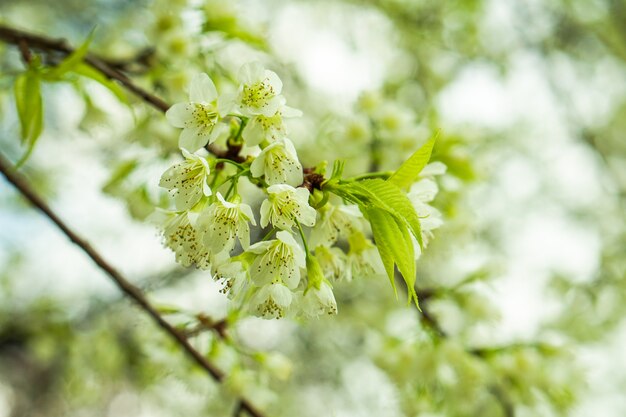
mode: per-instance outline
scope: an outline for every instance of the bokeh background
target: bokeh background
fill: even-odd
[[[189,77],[202,70],[226,87],[242,63],[259,58],[282,77],[289,103],[306,114],[290,128],[304,166],[345,157],[348,169],[357,174],[370,165],[368,118],[380,118],[390,132],[382,141],[381,168],[393,169],[437,128],[442,132],[433,158],[449,165],[435,203],[446,220],[418,264],[417,292],[426,295],[420,312],[395,298],[386,281],[357,280],[337,286],[339,316],[310,321],[238,319],[229,330],[233,339],[227,343],[208,330],[192,341],[231,375],[221,388],[196,369],[129,301],[124,299],[102,273],[43,217],[27,206],[11,186],[0,180],[0,416],[112,416],[232,415],[234,394],[243,393],[278,416],[626,416],[626,204],[626,3],[620,0],[457,0],[441,2],[415,0],[283,1],[20,1],[0,1],[0,23],[80,43],[95,26],[94,53],[130,62],[125,69],[138,82],[173,103],[183,98]],[[227,315],[228,305],[206,272],[178,268],[146,216],[165,198],[157,186],[160,174],[176,156],[176,134],[155,111],[135,101],[124,105],[98,83],[78,81],[45,85],[45,131],[24,171],[62,216],[150,296],[180,326],[192,325],[199,312],[218,321]],[[22,154],[11,87],[15,75],[23,69],[16,47],[0,43],[0,147],[14,161]]]

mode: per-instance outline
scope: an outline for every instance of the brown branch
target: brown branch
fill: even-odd
[[[162,112],[166,112],[171,106],[167,102],[136,85],[133,81],[116,68],[119,64],[112,60],[98,57],[88,53],[83,62],[85,62],[108,78],[118,82],[129,91],[154,108]],[[0,39],[8,43],[14,44],[21,48],[25,60],[24,49],[25,45],[27,50],[30,48],[48,52],[59,52],[66,55],[71,54],[75,50],[63,39],[55,39],[23,31],[2,25],[0,25]],[[242,162],[246,159],[241,157],[237,153],[242,149],[239,148],[235,156],[232,149],[223,150],[212,144],[206,144],[206,150],[219,158],[230,159],[236,162]]]
[[[109,66],[123,72],[134,74],[142,74],[150,67],[154,56],[157,51],[153,48],[145,48],[135,55],[128,58],[108,58],[100,56],[98,58]]]
[[[2,25],[0,25],[0,39],[8,43],[19,45],[25,43],[30,48],[48,52],[55,51],[67,55],[71,54],[75,50],[63,39],[57,39],[49,38]],[[157,109],[163,112],[167,111],[170,105],[158,97],[136,85],[126,75],[109,65],[102,59],[93,55],[89,54],[84,59],[85,62],[100,72],[108,78],[115,80],[124,86],[126,89]]]
[[[78,235],[67,225],[61,219],[33,189],[22,175],[17,173],[12,164],[0,153],[0,171],[15,188],[50,220],[102,270],[112,279],[118,288],[135,302],[176,343],[202,368],[208,372],[215,381],[222,382],[225,376],[217,367],[210,362],[190,344],[184,334],[179,331],[163,318],[155,308],[150,303],[139,288],[133,285],[126,279],[110,264],[83,238]],[[265,416],[243,397],[239,401],[243,410],[253,417],[263,417]]]
[[[32,61],[32,55],[30,50],[26,41],[22,40],[18,43],[18,47],[20,51],[22,58],[22,59],[26,65],[30,65]]]

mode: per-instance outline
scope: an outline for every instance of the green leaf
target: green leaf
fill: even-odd
[[[439,135],[439,131],[437,131],[427,142],[402,164],[398,169],[388,180],[399,188],[407,188],[418,178],[419,174],[426,165],[430,159],[435,142]]]
[[[108,89],[123,103],[128,103],[127,98],[122,88],[116,83],[108,78],[100,72],[87,64],[80,62],[73,68],[73,72],[80,75],[91,79],[97,82],[102,85]]]
[[[168,315],[181,313],[181,309],[179,307],[172,305],[168,305],[162,304],[164,305],[159,305],[155,306],[157,311],[160,313],[164,315]]]
[[[32,152],[37,141],[41,134],[43,127],[43,103],[41,95],[41,80],[40,73],[36,70],[32,68],[15,78],[14,91],[17,111],[20,122],[20,131],[22,143],[26,145],[27,149],[25,153],[15,166],[18,167],[22,165],[28,158]]]
[[[374,239],[392,286],[397,295],[394,278],[394,265],[396,265],[406,283],[409,295],[409,303],[413,298],[417,305],[417,296],[414,289],[416,274],[413,243],[407,228],[405,224],[400,221],[390,213],[380,208],[368,208],[365,213],[371,224]]]
[[[330,183],[328,190],[343,198],[344,200],[359,205],[363,213],[371,207],[376,207],[384,210],[390,213],[400,221],[404,222],[416,239],[421,247],[423,247],[419,218],[412,204],[406,194],[394,184],[380,179],[367,179],[361,181],[335,185]]]
[[[411,237],[413,233],[421,248],[422,244],[421,228],[418,216],[411,202],[405,192],[392,183],[381,179],[368,179],[360,181],[354,181],[343,183],[329,183],[323,187],[325,191],[332,192],[349,202],[357,204],[372,226],[372,232],[384,266],[395,292],[394,273],[394,268],[396,264],[407,285],[409,293],[409,301],[413,298],[417,302],[417,296],[414,289],[416,277],[414,252],[415,248]]]
[[[423,243],[420,224],[419,217],[406,193],[391,182],[378,179],[369,179],[359,182],[371,192],[390,209],[387,210],[391,212],[399,219],[404,221],[418,242],[421,248],[423,248]]]
[[[77,66],[82,63],[88,52],[89,47],[93,39],[94,34],[94,30],[92,30],[84,42],[61,62],[61,63],[46,74],[46,78],[50,80],[59,80],[62,76],[71,71],[74,71]]]
[[[117,164],[113,170],[109,179],[102,188],[103,192],[109,194],[113,194],[120,186],[123,181],[135,170],[138,165],[138,161],[135,159],[130,159]]]

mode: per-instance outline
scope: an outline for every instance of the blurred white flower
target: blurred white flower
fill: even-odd
[[[278,352],[269,352],[264,359],[263,364],[271,373],[272,375],[280,380],[287,380],[290,376],[292,372],[293,368],[293,362],[286,356]]]
[[[363,215],[356,205],[333,205],[329,203],[324,206],[324,210],[321,217],[321,221],[317,222],[315,226],[311,231],[309,242],[312,247],[323,246],[331,246],[337,241],[340,236],[348,237],[357,231],[362,231],[363,227],[362,223],[363,219]]]
[[[339,280],[345,277],[347,262],[347,258],[345,253],[340,248],[336,247],[319,246],[315,248],[315,255],[319,263],[325,278],[330,279]]]
[[[379,253],[376,246],[362,233],[354,233],[349,238],[350,249],[348,255],[348,266],[345,275],[348,282],[354,278],[362,278],[383,276],[387,275]]]
[[[443,224],[442,215],[437,209],[428,204],[433,200],[438,192],[438,187],[434,180],[425,178],[418,181],[411,186],[408,196],[420,219],[423,243],[426,245],[433,235],[432,231]],[[419,256],[420,250],[418,245],[414,245],[416,249],[415,252],[416,256]]]

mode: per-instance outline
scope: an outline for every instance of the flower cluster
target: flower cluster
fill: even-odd
[[[180,129],[179,146],[185,161],[175,164],[163,173],[159,184],[173,196],[175,211],[160,213],[164,244],[175,252],[177,261],[183,265],[209,270],[231,300],[254,314],[267,318],[277,318],[298,314],[313,316],[338,313],[332,286],[338,281],[367,276],[384,276],[386,271],[376,247],[370,238],[366,219],[357,205],[350,205],[339,198],[330,199],[322,187],[324,171],[306,170],[318,179],[316,187],[306,177],[294,145],[289,139],[285,118],[301,116],[301,112],[287,106],[279,77],[258,63],[243,65],[239,73],[239,84],[234,92],[220,94],[209,76],[201,73],[193,78],[189,88],[189,101],[173,105],[165,114],[171,125]],[[440,223],[440,214],[429,205],[438,189],[431,176],[440,173],[440,168],[425,169],[429,174],[415,184],[408,194],[418,214],[428,219],[423,225],[424,241]],[[265,194],[262,202],[253,200],[252,193],[239,192],[241,180],[258,187]],[[218,140],[228,148],[221,153],[214,150]]]

